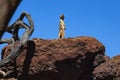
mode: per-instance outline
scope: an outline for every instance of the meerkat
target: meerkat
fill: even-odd
[[[65,35],[65,31],[66,27],[64,21],[64,14],[61,14],[60,16],[59,29],[58,39],[63,39]]]

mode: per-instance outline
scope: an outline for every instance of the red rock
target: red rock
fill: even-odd
[[[94,77],[95,75],[96,80],[120,80],[120,55],[119,55],[117,56],[116,56],[109,60],[104,63],[103,63],[97,67],[95,69],[93,73]]]
[[[6,72],[8,71],[13,70],[14,74],[14,77],[18,76],[19,80],[92,80],[92,72],[94,68],[95,67],[104,62],[105,62],[104,54],[105,52],[105,47],[99,41],[94,38],[90,37],[78,37],[76,38],[71,38],[56,40],[46,40],[34,38],[33,40],[28,41],[28,42],[21,54],[16,59],[16,67],[15,67],[14,63],[10,63],[5,66],[2,70]],[[3,57],[4,57],[8,54],[9,54],[11,47],[9,44],[8,46],[3,49],[4,53]],[[15,70],[16,69],[16,72]]]

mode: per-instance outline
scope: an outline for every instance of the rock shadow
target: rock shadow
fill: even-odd
[[[18,77],[18,80],[27,80],[28,75],[29,73],[29,69],[31,62],[32,59],[34,55],[35,51],[35,43],[32,41],[28,41],[27,44],[27,51],[26,55],[23,65],[22,75],[21,73]]]

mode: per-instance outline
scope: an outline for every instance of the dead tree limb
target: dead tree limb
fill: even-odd
[[[13,46],[15,43],[15,41],[18,41],[18,45],[14,48],[12,48],[12,50],[9,55],[4,58],[0,61],[0,67],[1,67],[8,63],[12,61],[18,56],[20,55],[20,53],[22,50],[24,46],[28,40],[34,30],[34,27],[33,22],[30,15],[24,12],[23,12],[17,20],[10,26],[8,26],[8,24],[11,18],[17,7],[21,1],[22,0],[0,0],[0,44],[7,43],[11,43],[11,41]],[[2,39],[2,34],[3,36],[4,32],[8,32],[12,34],[12,38],[10,39]],[[20,28],[25,28],[25,30],[26,30],[21,38],[19,38],[18,32]],[[25,16],[28,20],[29,24],[30,25],[28,25],[22,21]]]
[[[13,14],[21,1],[22,0],[0,0],[0,40],[3,34],[4,34],[5,30],[6,29],[9,22]]]
[[[8,31],[10,31],[13,36],[14,37],[11,39],[10,40],[15,40],[17,38],[15,37],[14,36],[15,35],[19,36],[18,35],[18,31],[20,31],[17,29],[23,28],[27,29],[26,30],[23,34],[21,38],[19,38],[18,43],[18,45],[14,48],[12,50],[7,57],[3,58],[1,62],[0,60],[0,67],[1,67],[8,63],[12,61],[18,56],[19,56],[21,52],[28,40],[32,33],[33,33],[34,29],[34,25],[32,19],[30,15],[24,12],[23,12],[18,19],[18,21],[17,19],[15,23],[13,23],[9,28],[8,26]],[[29,23],[30,24],[27,24],[22,21],[24,17],[26,17]],[[1,40],[1,43],[3,43],[6,42],[4,43],[8,42],[9,44],[9,41],[8,39],[7,39],[2,42]],[[14,43],[13,44],[14,46]]]

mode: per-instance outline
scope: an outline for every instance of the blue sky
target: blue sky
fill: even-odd
[[[120,52],[120,46],[119,48],[120,42],[119,44],[120,38],[119,36],[120,32],[120,0],[34,0],[36,1],[28,0],[22,0],[22,1],[14,15],[10,23],[10,24],[14,22],[19,16],[23,11],[28,12],[32,17],[34,22],[35,28],[35,30],[32,36],[31,35],[31,39],[34,38],[53,39],[57,39],[58,35],[59,21],[59,16],[62,12],[65,16],[66,32],[65,38],[71,37],[84,36],[90,36],[94,37],[104,44],[106,48],[106,55],[112,57],[119,54]],[[5,38],[9,36],[8,35],[4,35]]]

